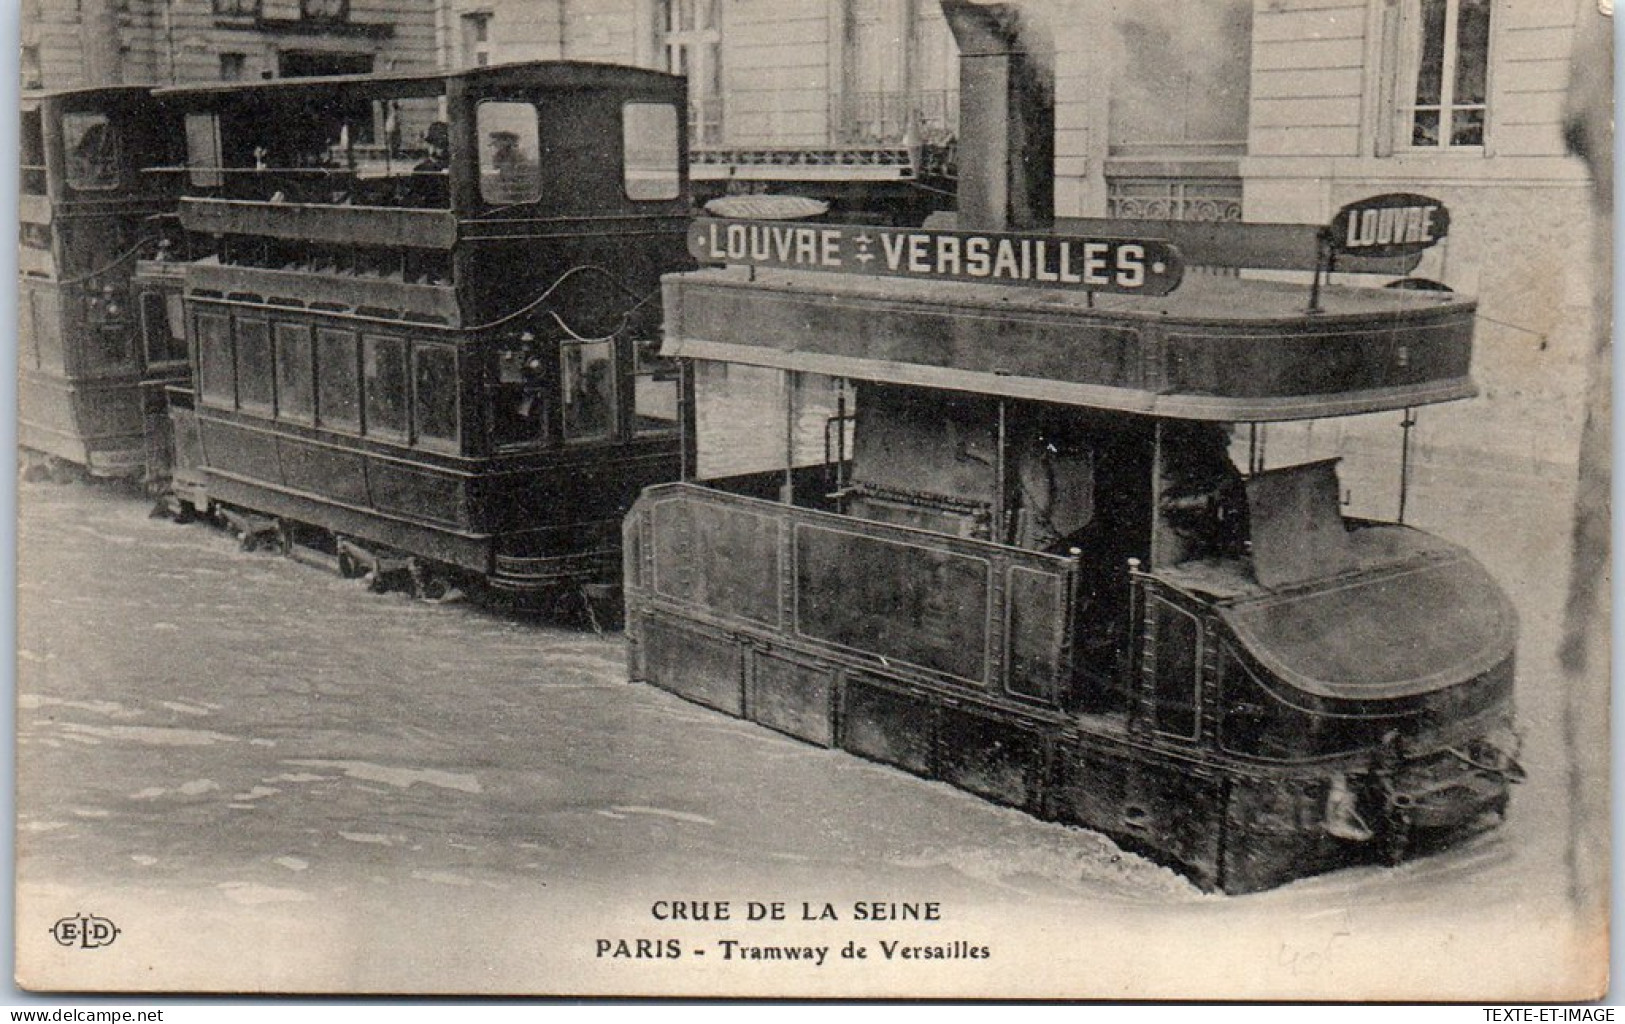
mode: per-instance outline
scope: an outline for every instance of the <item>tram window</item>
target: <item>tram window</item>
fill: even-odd
[[[218,120],[214,114],[204,113],[186,114],[185,126],[188,154],[189,181],[192,185],[203,188],[214,188],[223,185],[221,146]]]
[[[176,361],[185,361],[188,356],[188,348],[185,330],[185,307],[183,295],[177,291],[166,295],[165,304],[168,333],[168,348],[165,359]]]
[[[613,346],[611,342],[570,343],[561,347],[561,380],[564,405],[564,432],[567,441],[599,439],[610,435],[614,419]]]
[[[623,108],[624,187],[629,199],[643,201],[676,199],[680,191],[677,115],[675,107],[669,104],[645,103],[628,103]]]
[[[260,319],[241,318],[236,321],[236,358],[238,402],[241,408],[270,411],[272,407],[273,383],[273,365],[269,326],[267,321]]]
[[[363,381],[365,418],[364,433],[404,438],[406,431],[406,382],[404,341],[397,338],[367,335],[363,337]]]
[[[94,333],[97,343],[96,353],[102,368],[112,367],[132,361],[134,357],[131,333],[121,321],[100,325]]]
[[[104,190],[116,188],[120,182],[121,164],[119,140],[108,118],[101,113],[69,113],[62,116],[62,127],[67,167],[67,181],[72,188],[83,190]]]
[[[18,297],[18,333],[20,364],[24,369],[39,369],[42,365],[40,345],[40,327],[35,314],[35,301],[37,297],[33,289],[24,288]]]
[[[679,372],[676,360],[659,356],[660,342],[658,338],[638,339],[635,348],[634,405],[634,431],[640,435],[669,433],[676,430],[678,425],[678,398]]]
[[[337,429],[360,430],[359,414],[357,356],[355,335],[347,331],[320,328],[317,332],[317,374],[316,381],[318,418],[320,425]]]
[[[235,404],[234,370],[229,320],[221,315],[198,313],[196,317],[196,333],[198,340],[201,393],[206,402],[230,407]]]
[[[141,325],[146,362],[149,366],[184,361],[187,353],[184,331],[184,314],[181,295],[148,291],[141,294]]]
[[[529,103],[488,101],[480,103],[477,109],[477,130],[479,142],[481,196],[488,204],[509,205],[535,202],[541,198],[541,171],[539,159],[539,134],[536,108]]]
[[[53,296],[45,296],[30,288],[27,296],[30,315],[34,325],[33,340],[38,365],[42,368],[57,373],[65,373],[65,356],[60,305]]]
[[[1079,446],[1061,431],[1052,436],[1042,431],[1013,445],[1017,452],[1015,459],[1015,545],[1027,549],[1063,553],[1077,541],[1078,535],[1094,518],[1094,467],[1092,450]]]
[[[1195,739],[1197,732],[1197,693],[1201,660],[1201,627],[1195,616],[1158,598],[1152,598],[1156,644],[1155,678],[1152,682],[1154,725],[1158,732]]]
[[[457,398],[459,386],[456,351],[448,346],[415,345],[413,352],[413,388],[416,434],[419,441],[455,444],[457,436]]]
[[[526,332],[508,342],[495,353],[495,375],[489,391],[492,443],[498,448],[546,445],[550,439],[551,421],[547,359],[538,349],[533,338]]]
[[[20,191],[25,194],[44,195],[47,191],[45,162],[41,119],[37,110],[22,113],[20,128]]]
[[[278,324],[275,329],[276,349],[277,411],[279,416],[308,423],[313,421],[314,405],[314,367],[309,327],[298,324]]]

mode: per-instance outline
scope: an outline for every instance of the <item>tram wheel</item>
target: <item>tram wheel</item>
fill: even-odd
[[[416,595],[422,599],[434,601],[443,600],[451,590],[451,584],[443,575],[436,573],[431,573],[418,582],[415,587]]]
[[[338,569],[341,576],[346,579],[358,579],[366,574],[367,568],[350,552],[341,547],[338,557]]]
[[[417,599],[433,601],[441,600],[451,591],[451,583],[445,573],[434,567],[412,558],[408,567],[412,595]]]

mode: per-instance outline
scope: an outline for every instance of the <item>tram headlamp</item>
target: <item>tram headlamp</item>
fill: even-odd
[[[527,376],[534,376],[543,372],[545,361],[537,346],[535,334],[529,330],[522,330],[518,337],[518,344],[520,351],[522,372]]]

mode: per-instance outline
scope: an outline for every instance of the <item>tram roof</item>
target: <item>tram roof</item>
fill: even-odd
[[[1321,312],[1308,313],[1309,285],[1194,273],[1173,293],[1160,297],[1096,294],[1093,306],[1082,293],[1037,288],[790,271],[730,268],[669,275],[664,279],[668,355],[1194,420],[1258,422],[1354,415],[1461,399],[1477,394],[1469,371],[1476,302],[1450,293],[1329,285],[1321,288]]]
[[[681,80],[681,76],[655,70],[596,62],[572,61],[535,61],[492,65],[447,72],[396,73],[294,77],[223,83],[217,82],[161,87],[154,92],[161,97],[187,98],[261,94],[270,99],[310,92],[352,91],[382,98],[430,95],[443,91],[445,84],[455,80],[483,86],[584,87],[635,81],[668,82]]]
[[[25,111],[35,110],[44,102],[57,99],[97,99],[124,98],[152,93],[158,87],[148,84],[119,84],[117,85],[91,86],[57,89],[26,90],[20,93],[20,108]]]

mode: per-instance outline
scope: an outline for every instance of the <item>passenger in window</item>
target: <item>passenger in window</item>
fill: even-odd
[[[424,140],[427,151],[426,157],[414,167],[414,171],[424,173],[444,172],[448,167],[449,133],[447,122],[435,121],[426,130]]]
[[[494,436],[498,446],[544,443],[548,433],[548,416],[546,363],[537,349],[535,336],[526,330],[518,337],[516,347],[499,350],[497,361],[497,379],[491,407],[495,415]]]
[[[523,203],[535,201],[539,167],[521,149],[519,135],[515,132],[503,130],[490,133],[491,151],[490,163],[497,180],[486,187],[488,199],[500,203]]]
[[[436,120],[426,129],[423,139],[427,154],[413,167],[413,171],[399,197],[402,205],[414,207],[446,207],[449,201],[449,191],[446,177],[449,164],[449,130],[446,122]]]
[[[103,188],[117,184],[119,173],[117,140],[105,122],[98,122],[88,128],[72,151],[70,178],[78,187]]]
[[[1230,427],[1207,423],[1190,423],[1168,428],[1163,440],[1162,491],[1158,511],[1180,550],[1171,553],[1170,563],[1210,557],[1238,557],[1243,553],[1249,533],[1245,492],[1241,474],[1229,458]]]
[[[585,366],[569,399],[567,410],[567,434],[574,438],[605,436],[609,433],[609,415],[611,407],[610,382],[610,364],[606,359],[589,363]]]
[[[1092,451],[1061,438],[1040,433],[1023,446],[1017,459],[1016,546],[1063,555],[1074,546],[1076,536],[1088,526],[1093,518]]]

